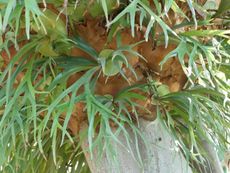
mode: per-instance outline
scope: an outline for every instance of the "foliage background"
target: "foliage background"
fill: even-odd
[[[128,141],[132,141],[126,130],[126,125],[132,128],[136,138],[142,137],[138,129],[138,123],[139,111],[148,109],[134,100],[146,100],[150,97],[151,103],[156,109],[156,116],[175,139],[188,162],[195,171],[200,172],[199,167],[207,164],[207,156],[201,143],[203,139],[214,146],[222,157],[228,146],[229,126],[229,94],[230,89],[229,76],[230,41],[229,36],[229,13],[230,3],[226,0],[221,1],[218,8],[218,1],[196,2],[191,0],[183,1],[166,0],[161,2],[157,1],[137,0],[127,1],[99,0],[95,1],[27,0],[0,0],[0,38],[1,62],[0,85],[0,149],[1,154],[0,163],[2,172],[65,172],[69,170],[73,172],[89,172],[84,156],[80,147],[82,140],[87,139],[89,143],[89,150],[92,154],[94,146],[100,146],[102,156],[104,147],[107,154],[112,153],[111,140],[118,142],[117,135],[123,132]],[[160,83],[151,74],[147,73],[145,83],[140,84],[129,81],[123,67],[131,71],[133,76],[138,79],[139,75],[132,66],[130,57],[135,56],[145,61],[145,57],[134,48],[145,41],[156,42],[156,47],[164,45],[165,47],[176,44],[175,48],[166,55],[160,64],[162,66],[175,56],[188,80],[182,90],[172,93],[165,84]],[[105,46],[99,51],[80,36],[77,29],[79,23],[89,20],[88,15],[107,28],[107,43],[114,39],[116,40],[116,49],[110,49]],[[122,76],[128,86],[114,95],[97,94],[97,85],[101,75],[107,78]],[[87,116],[88,128],[81,133],[73,133],[70,123],[80,123],[78,118],[75,122],[73,114],[80,115],[78,106],[84,103],[84,110]],[[137,39],[139,31],[144,35],[136,43],[123,45],[121,32],[123,28],[131,31],[126,34]],[[79,49],[88,55],[75,58],[70,51],[75,48]],[[68,80],[76,72],[80,77],[69,85]],[[180,20],[169,23],[172,15]],[[115,125],[116,133],[111,132]],[[139,27],[140,31],[135,27]]]

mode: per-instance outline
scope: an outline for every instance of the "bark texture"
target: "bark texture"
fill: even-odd
[[[203,139],[202,144],[207,154],[210,167],[212,173],[224,173],[221,163],[216,152],[214,148],[208,141],[204,140]]]
[[[86,152],[88,145],[86,140],[82,145],[85,155],[92,173],[119,173],[117,172],[126,173],[186,173],[190,173],[192,172],[186,161],[183,156],[177,148],[174,140],[170,137],[168,133],[157,120],[153,122],[151,122],[144,120],[140,120],[140,128],[145,137],[145,138],[149,145],[147,150],[143,142],[139,142],[140,152],[142,159],[143,164],[139,164],[139,163],[135,158],[137,158],[136,147],[135,141],[131,144],[131,148],[135,156],[133,157],[130,151],[124,147],[116,143],[113,143],[113,147],[117,150],[117,157],[119,161],[119,167],[113,166],[110,161],[110,157],[104,155],[99,164],[97,157],[97,149],[95,149],[95,155],[92,161],[88,152]],[[126,140],[124,136],[120,134],[118,138],[122,143],[126,144]],[[135,139],[130,129],[129,133],[132,138]]]

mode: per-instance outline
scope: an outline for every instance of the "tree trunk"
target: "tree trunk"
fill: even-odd
[[[221,163],[218,157],[217,153],[214,148],[208,141],[204,139],[203,141],[202,139],[202,144],[206,153],[207,154],[210,167],[212,173],[224,173]]]
[[[83,150],[92,173],[119,173],[117,172],[126,173],[143,173],[141,172],[148,173],[190,173],[192,172],[185,159],[179,150],[176,146],[175,143],[168,133],[157,120],[153,122],[146,121],[144,120],[140,120],[140,128],[147,141],[150,146],[148,148],[144,147],[144,143],[139,140],[140,152],[142,159],[143,164],[141,166],[130,153],[129,151],[122,146],[116,143],[113,143],[113,147],[117,150],[117,157],[119,161],[119,166],[117,167],[110,163],[110,157],[104,155],[99,163],[97,158],[98,158],[96,149],[93,151],[95,152],[94,157],[92,160],[87,150],[88,145],[86,140],[82,145]],[[124,136],[121,133],[118,137],[123,144],[127,144]],[[135,148],[136,146],[134,141],[131,145],[132,151],[135,152]],[[130,129],[129,133],[131,137],[134,137]]]

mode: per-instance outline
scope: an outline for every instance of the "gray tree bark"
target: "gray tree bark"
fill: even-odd
[[[204,148],[209,159],[208,159],[210,167],[212,173],[224,173],[221,163],[218,157],[217,153],[214,149],[212,145],[207,142],[206,140],[202,140],[202,144]]]
[[[147,150],[144,146],[144,143],[139,140],[140,152],[143,163],[143,165],[138,164],[137,160],[133,157],[130,151],[122,146],[116,143],[113,144],[113,146],[117,151],[117,158],[119,161],[119,167],[111,166],[109,158],[104,155],[100,163],[96,161],[97,159],[97,153],[96,148],[93,161],[87,151],[88,144],[86,140],[82,146],[88,163],[92,173],[119,173],[117,172],[124,173],[192,173],[191,169],[188,165],[182,154],[181,154],[174,141],[167,132],[161,125],[158,121],[151,122],[143,120],[140,120],[140,128],[145,137],[145,138],[150,146],[149,146]],[[126,144],[126,139],[121,133],[118,138],[122,143]],[[136,146],[134,141],[131,145],[131,149],[135,152],[135,148]],[[132,137],[133,135],[130,130],[130,136]]]

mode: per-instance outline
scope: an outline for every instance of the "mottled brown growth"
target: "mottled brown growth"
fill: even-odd
[[[146,58],[147,62],[144,61],[138,57],[132,56],[127,53],[128,61],[131,66],[135,69],[138,76],[137,80],[132,73],[125,67],[123,67],[125,74],[129,80],[130,84],[120,75],[117,75],[107,78],[101,74],[96,85],[95,94],[103,95],[108,94],[115,96],[117,92],[124,88],[133,84],[140,83],[146,83],[146,77],[144,73],[146,71],[151,71],[154,79],[163,83],[169,86],[170,91],[175,92],[181,90],[184,85],[186,81],[186,77],[176,57],[169,60],[164,64],[161,71],[159,64],[164,57],[171,51],[176,48],[176,45],[169,45],[166,49],[164,45],[160,46],[153,47],[152,41],[148,41],[140,44],[133,48],[133,50],[138,52]],[[90,17],[85,19],[85,24],[79,24],[76,26],[76,30],[79,35],[98,52],[104,49],[117,49],[116,38],[115,38],[110,42],[107,41],[107,37],[108,33],[105,27],[100,24],[101,19],[94,19]],[[86,119],[86,114],[84,111],[84,103],[76,103],[75,110],[69,122],[69,128],[73,133],[77,133],[79,130],[81,122]],[[129,29],[120,29],[121,37],[121,41],[123,45],[129,45],[135,43],[139,41],[144,40],[143,31],[136,31],[136,36],[132,37]],[[154,113],[156,108],[152,105],[150,96],[145,95],[150,99],[144,100],[134,100],[134,101],[148,109],[148,112],[138,108],[138,113],[142,116],[147,119],[154,119],[155,114]],[[91,57],[87,54],[78,48],[74,48],[70,51],[72,56],[81,56],[90,59]],[[79,79],[84,72],[80,72],[73,75],[68,79],[67,85],[69,86]],[[6,53],[6,52],[1,52],[1,56],[3,57],[5,66],[0,70],[4,70],[10,59]],[[10,48],[11,56],[12,58],[16,52],[14,48]],[[20,74],[17,79],[19,83],[24,74]],[[83,91],[82,87],[79,92]],[[23,43],[19,46],[21,46],[25,43]]]
[[[184,85],[186,81],[186,77],[183,71],[179,62],[176,57],[172,58],[166,62],[161,71],[159,64],[162,60],[168,53],[176,48],[176,45],[169,45],[166,49],[164,45],[158,46],[153,49],[153,45],[151,41],[140,44],[133,49],[138,52],[144,56],[147,61],[146,63],[141,59],[137,57],[131,57],[127,53],[129,63],[133,66],[137,73],[139,78],[136,80],[132,73],[127,69],[125,69],[125,73],[129,80],[131,84],[140,83],[145,83],[146,79],[143,73],[144,69],[155,72],[154,78],[159,81],[169,86],[170,91],[175,92],[181,90]],[[77,27],[77,31],[81,37],[85,40],[95,49],[99,52],[106,48],[112,49],[116,49],[116,44],[115,37],[109,44],[107,41],[107,35],[106,28],[99,25],[100,22],[94,19],[90,19],[85,22],[85,25],[81,24]],[[106,76],[100,75],[96,87],[95,94],[103,95],[108,94],[114,96],[117,92],[126,87],[130,85],[121,75],[112,76],[106,80]],[[145,111],[141,109],[138,109],[140,115],[147,119],[154,119],[155,106],[152,105],[150,98],[144,101],[142,100],[134,100],[140,105],[145,107],[150,111]],[[122,45],[129,45],[135,43],[144,39],[142,35],[142,33],[138,33],[139,37],[132,38],[130,31],[126,29],[121,31]],[[89,56],[80,50],[75,48],[71,53],[75,56]],[[73,83],[82,75],[78,74],[72,76],[68,82],[68,86]],[[139,68],[141,65],[141,69]]]

